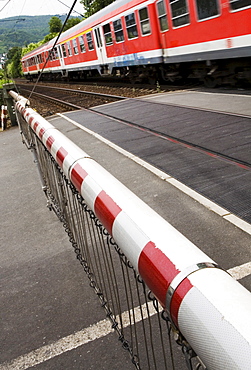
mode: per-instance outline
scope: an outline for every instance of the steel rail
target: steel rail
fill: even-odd
[[[61,100],[57,98],[42,94],[37,92],[33,92],[32,95],[35,95],[43,99],[48,101],[52,101],[56,104],[58,105],[62,105],[77,110],[83,109],[83,107],[77,105]],[[27,91],[29,92],[31,90],[22,89],[23,91]]]
[[[102,113],[98,112],[91,108],[87,108],[70,103],[64,101],[53,97],[48,97],[40,93],[32,93],[34,94],[48,100],[52,100],[61,105],[65,105],[77,110],[78,109],[84,109],[88,110],[105,117],[111,118],[116,121],[129,126],[132,126],[139,130],[149,133],[153,135],[180,145],[182,145],[190,149],[196,150],[212,158],[216,158],[227,162],[231,164],[242,168],[246,170],[251,170],[251,163],[236,158],[211,149],[201,145],[196,144],[190,141],[185,140],[173,135],[168,135],[160,131],[149,128],[147,128],[143,125],[138,124],[127,120],[118,118],[112,115],[106,113]],[[130,99],[135,99],[133,98],[127,98],[119,96],[103,94],[82,91],[76,90],[53,87],[47,87],[46,85],[45,89],[55,89],[55,90],[71,92],[82,94],[91,95],[110,98],[119,100]],[[136,99],[139,100],[139,98]]]
[[[126,97],[122,96],[107,94],[100,93],[88,91],[79,90],[56,87],[48,86],[42,86],[40,85],[36,88],[40,88],[50,90],[55,90],[78,94],[81,95],[85,95],[101,97],[107,98],[111,99],[122,100],[126,99]],[[25,86],[27,89],[27,85],[23,85],[19,84],[16,86]]]

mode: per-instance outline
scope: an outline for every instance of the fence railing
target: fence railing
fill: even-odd
[[[88,277],[124,347],[129,351],[133,363],[137,369],[218,369],[247,370],[251,368],[251,294],[211,259],[182,235],[79,148],[48,122],[27,106],[27,100],[13,92],[9,92],[15,101],[16,112],[23,140],[34,154],[49,208],[55,211],[68,234],[76,254]]]

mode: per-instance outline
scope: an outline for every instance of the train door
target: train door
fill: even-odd
[[[99,64],[105,64],[106,54],[106,52],[104,44],[104,40],[102,35],[101,26],[96,26],[98,27],[93,28],[96,47],[97,56],[99,61]]]
[[[57,45],[58,53],[60,61],[61,67],[64,67],[65,63],[64,62],[63,53],[62,52],[61,45],[58,45],[58,47]]]

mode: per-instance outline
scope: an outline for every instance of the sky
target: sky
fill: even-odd
[[[48,15],[64,14],[68,13],[70,9],[74,2],[74,0],[0,0],[0,18],[6,18],[15,16],[36,15]],[[84,9],[82,4],[80,4],[80,0],[78,0],[74,8],[79,13],[83,14]],[[73,11],[71,15],[74,16],[78,16],[78,14]]]

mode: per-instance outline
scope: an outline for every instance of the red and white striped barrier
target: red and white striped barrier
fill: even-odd
[[[116,242],[160,302],[170,314],[171,319],[198,355],[208,369],[219,370],[251,370],[251,294],[227,273],[218,267],[216,263],[181,234],[91,158],[44,119],[31,109],[25,107],[24,101],[19,99],[16,107],[36,134],[41,140],[68,177],[79,191],[88,205],[113,237]],[[16,92],[10,94],[17,100]]]
[[[8,115],[7,106],[3,105],[1,107],[1,129],[2,131],[6,129],[7,125],[7,117]]]

